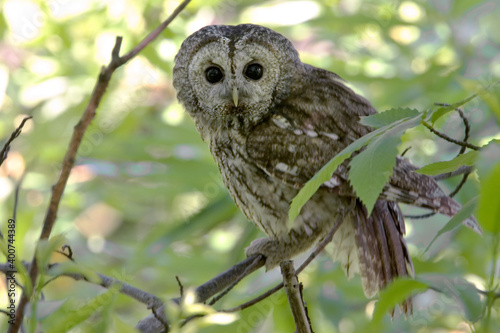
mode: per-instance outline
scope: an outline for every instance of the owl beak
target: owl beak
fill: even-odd
[[[238,89],[236,86],[233,86],[232,91],[232,97],[235,108],[236,107],[238,106],[238,100],[239,96]]]

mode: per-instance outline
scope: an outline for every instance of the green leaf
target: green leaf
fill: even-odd
[[[329,180],[339,165],[345,160],[350,157],[353,152],[365,144],[360,142],[360,146],[353,145],[359,141],[359,139],[347,147],[338,154],[324,166],[309,180],[299,192],[296,197],[292,200],[289,211],[289,220],[290,228],[295,218],[299,215],[301,209],[305,204],[314,194],[323,183]]]
[[[422,292],[428,289],[429,285],[424,282],[407,278],[403,278],[394,281],[385,288],[380,293],[379,299],[376,304],[374,309],[372,322],[379,323],[387,312],[392,310],[397,305],[401,303],[409,297],[417,293]]]
[[[449,161],[443,161],[430,164],[423,167],[415,172],[422,174],[431,175],[431,176],[455,171],[460,167],[464,165],[471,166],[476,162],[479,156],[479,151],[470,151],[466,153],[458,156]]]
[[[350,168],[349,179],[352,186],[357,195],[367,208],[368,214],[370,214],[380,194],[393,172],[393,168],[395,164],[398,151],[397,147],[401,144],[401,135],[409,128],[417,126],[421,122],[422,114],[418,113],[414,118],[407,118],[397,121],[396,125],[386,131],[370,142],[369,142],[366,150],[358,154],[350,163]]]
[[[225,195],[210,202],[197,213],[187,219],[181,224],[169,230],[151,245],[158,249],[159,244],[161,244],[161,248],[165,247],[177,240],[195,236],[202,231],[205,232],[221,223],[226,221],[234,217],[238,210],[233,201],[229,195]]]
[[[500,196],[498,195],[499,191],[500,177],[500,161],[499,161],[481,183],[480,196],[478,206],[477,216],[484,230],[499,236],[500,233]]]
[[[473,284],[461,278],[455,277],[451,278],[441,275],[428,279],[421,279],[430,286],[431,289],[441,293],[444,295],[453,299],[461,305],[465,313],[465,317],[468,321],[473,322],[477,321],[481,316],[483,307],[478,290]]]
[[[394,136],[396,132],[404,132],[406,129],[417,126],[420,122],[423,114],[419,114],[413,118],[407,119],[405,118],[371,132],[355,141],[345,148],[319,170],[303,187],[292,201],[289,211],[289,224],[292,225],[293,221],[299,214],[301,209],[304,205],[314,194],[323,183],[329,180],[338,167],[342,162],[350,157],[352,153],[358,150],[367,144],[373,139],[379,135],[395,128],[395,132],[392,132],[388,135]]]
[[[385,185],[388,181],[392,173],[396,160],[396,156],[398,152],[397,148],[401,142],[399,132],[393,134],[392,130],[380,135],[369,143],[366,150],[354,157],[350,163],[349,180],[357,195],[366,207],[369,215]]]
[[[72,261],[62,262],[57,264],[53,266],[48,270],[48,274],[55,276],[63,275],[70,273],[74,273],[82,275],[87,280],[91,283],[97,284],[101,284],[101,279],[98,274],[94,272],[94,271]]]
[[[454,286],[465,312],[466,317],[470,322],[474,322],[478,320],[481,316],[483,307],[477,288],[472,284],[465,281],[461,284],[455,284]]]
[[[37,247],[36,256],[38,263],[38,267],[39,265],[41,271],[44,271],[50,260],[52,256],[52,254],[66,242],[65,238],[63,234],[59,234],[52,237],[48,240],[40,240]]]
[[[467,103],[478,96],[479,95],[483,95],[488,92],[489,89],[499,83],[500,81],[497,81],[492,84],[485,87],[481,89],[476,93],[472,95],[464,100],[457,102],[445,107],[441,107],[439,108],[435,111],[431,113],[431,117],[430,119],[433,124],[440,118],[451,111],[452,111]]]
[[[478,95],[477,93],[473,95],[462,101],[454,103],[448,106],[438,108],[436,111],[432,112],[431,117],[431,121],[433,124],[440,118],[450,112],[474,99]]]
[[[420,114],[416,109],[402,108],[394,108],[380,113],[374,114],[369,116],[361,117],[360,122],[362,125],[369,126],[374,128],[378,128],[389,125],[399,120],[406,118],[412,118]]]
[[[301,209],[304,205],[314,194],[323,183],[329,180],[338,167],[342,162],[350,157],[352,153],[365,145],[374,137],[380,133],[383,129],[379,129],[366,135],[352,143],[344,149],[320,169],[303,187],[292,201],[289,211],[289,223],[292,224],[294,219],[299,215]]]
[[[465,204],[460,211],[457,212],[447,223],[443,228],[439,230],[427,247],[424,252],[427,252],[435,240],[441,235],[446,232],[450,231],[455,228],[463,221],[472,215],[476,207],[479,196],[476,196]]]
[[[120,283],[112,286],[109,290],[89,300],[82,306],[75,310],[71,310],[66,307],[63,307],[64,315],[61,315],[61,309],[45,319],[44,321],[47,325],[45,331],[48,332],[67,332],[77,325],[90,317],[94,313],[104,306],[105,306],[112,302],[115,296],[119,291],[121,287]]]

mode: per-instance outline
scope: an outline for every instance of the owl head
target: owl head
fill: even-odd
[[[218,128],[227,128],[233,126],[251,126],[269,113],[273,105],[285,98],[293,81],[292,79],[303,66],[293,45],[282,35],[262,26],[245,24],[234,26],[217,25],[205,27],[191,35],[183,42],[175,60],[173,75],[173,83],[180,101],[194,120],[203,138]]]

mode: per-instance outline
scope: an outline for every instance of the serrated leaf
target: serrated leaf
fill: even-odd
[[[367,149],[359,154],[351,161],[350,165],[349,180],[356,194],[367,208],[368,214],[370,214],[382,190],[392,174],[398,152],[397,148],[400,144],[402,134],[409,128],[417,126],[421,120],[422,114],[417,113],[414,118],[406,118],[399,121],[394,126],[378,136],[368,144]]]
[[[496,235],[500,235],[500,196],[498,195],[499,191],[500,177],[500,162],[497,162],[490,172],[481,183],[480,194],[477,216],[484,230]]]
[[[390,131],[379,136],[370,142],[365,150],[353,158],[350,164],[349,180],[356,194],[366,207],[369,215],[385,185],[388,181],[392,173],[398,151],[397,147],[401,144],[399,133],[391,136]]]
[[[292,201],[289,211],[289,224],[292,225],[293,221],[299,214],[301,209],[305,204],[314,194],[323,183],[329,180],[338,167],[342,162],[350,157],[352,153],[358,150],[370,142],[373,138],[394,128],[401,132],[409,128],[417,126],[420,122],[423,114],[418,114],[416,117],[408,119],[403,119],[396,122],[375,130],[360,138],[345,148],[320,169],[303,187]]]
[[[458,156],[449,161],[442,161],[426,165],[415,172],[422,174],[431,175],[431,176],[440,174],[445,173],[452,172],[465,165],[470,166],[474,165],[477,160],[479,156],[479,151],[470,151],[466,153]]]
[[[447,223],[443,228],[439,230],[427,247],[424,252],[427,252],[435,240],[441,235],[446,232],[450,231],[460,225],[460,223],[469,217],[474,213],[478,199],[478,195],[465,204],[460,211],[457,212]]]
[[[399,120],[406,118],[412,118],[418,115],[420,113],[416,109],[402,108],[394,108],[380,113],[374,114],[369,116],[361,117],[360,122],[362,125],[369,126],[375,128],[379,128],[393,123]]]
[[[405,278],[396,280],[391,283],[384,289],[380,293],[379,299],[376,304],[373,314],[372,322],[377,323],[381,321],[385,314],[412,295],[427,290],[429,287],[427,283],[412,279]]]
[[[369,142],[374,137],[381,133],[384,129],[379,129],[372,132],[355,141],[345,148],[320,169],[304,186],[299,192],[296,197],[292,200],[289,211],[289,220],[290,228],[295,218],[299,215],[301,209],[305,204],[314,194],[323,183],[329,180],[340,164],[351,156],[353,152],[358,150]]]

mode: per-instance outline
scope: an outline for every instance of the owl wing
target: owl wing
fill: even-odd
[[[291,186],[300,188],[323,166],[341,150],[362,136],[370,132],[370,128],[363,126],[358,123],[360,116],[366,116],[377,112],[369,102],[344,85],[341,80],[336,74],[310,66],[306,64],[306,75],[301,75],[302,79],[294,84],[289,98],[284,100],[275,107],[270,117],[255,127],[247,138],[247,151],[249,155],[258,166],[269,175]],[[347,177],[347,169],[343,164],[330,184],[343,185]]]
[[[267,174],[292,187],[300,188],[320,170],[326,163],[347,146],[373,129],[359,124],[360,116],[368,116],[377,112],[369,102],[346,86],[336,74],[306,64],[306,73],[298,78],[293,86],[291,95],[275,107],[269,118],[257,125],[247,137],[247,151],[252,160]],[[393,173],[381,196],[384,200],[400,202],[426,208],[452,217],[462,206],[447,196],[432,177],[415,173],[416,167],[405,159],[397,157]],[[340,195],[355,196],[348,182],[348,160],[341,164],[330,180],[324,183],[322,187]]]

